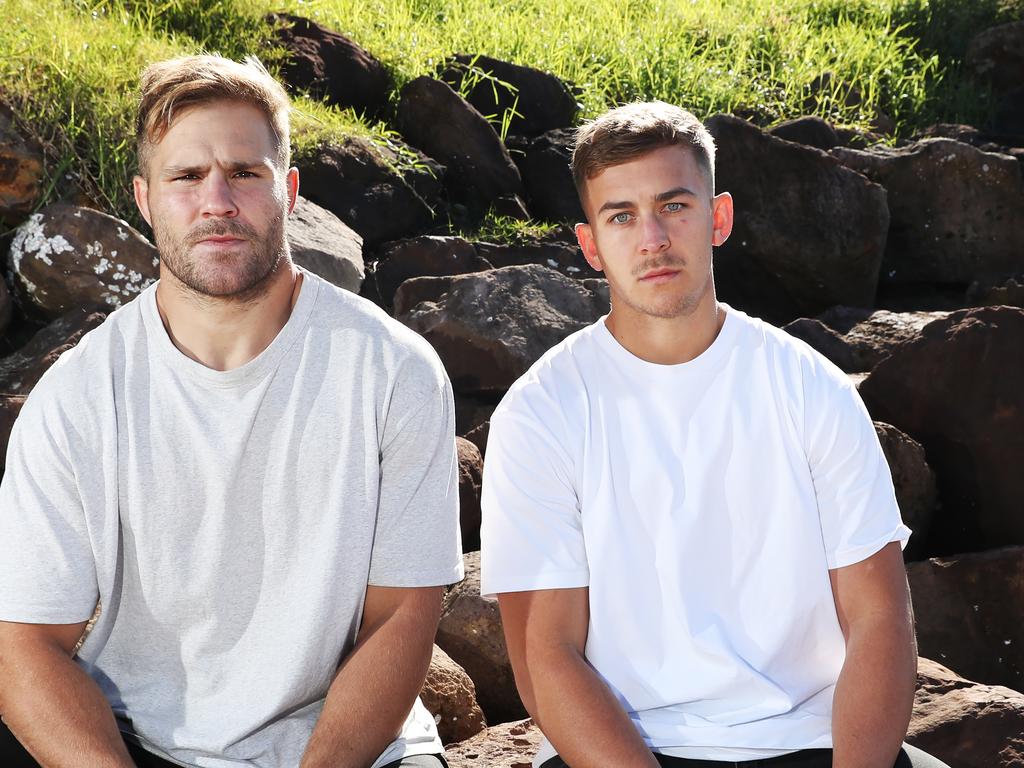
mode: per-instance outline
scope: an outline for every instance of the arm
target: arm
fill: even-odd
[[[73,660],[73,650],[87,623],[46,625],[0,622],[0,712],[11,731],[39,763],[46,768],[70,768],[85,765],[101,768],[134,768],[117,727],[110,706],[97,685]]]
[[[398,735],[424,683],[432,652],[433,641],[440,615],[443,587],[399,588],[368,586],[362,619],[355,646],[343,662],[329,690],[324,707],[301,762],[301,768],[364,768],[371,765]]]
[[[506,641],[519,693],[528,711],[566,763],[576,768],[586,768],[612,765],[624,768],[656,768],[657,762],[619,702],[584,657],[589,620],[588,589],[584,587],[503,593],[498,596]]]
[[[893,765],[907,731],[914,699],[917,655],[909,590],[899,544],[893,541],[868,558],[852,565],[829,571],[837,613],[846,643],[846,657],[834,694],[832,728],[835,768],[889,768]]]

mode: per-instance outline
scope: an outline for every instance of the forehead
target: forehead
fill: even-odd
[[[170,127],[153,149],[153,157],[156,163],[224,159],[260,159],[274,157],[276,144],[274,132],[265,114],[258,108],[245,102],[229,100],[222,100],[186,107],[174,116]]]
[[[588,200],[595,210],[608,201],[627,201],[641,203],[651,199],[664,192],[679,187],[684,187],[698,192],[705,191],[710,195],[709,180],[697,161],[695,153],[687,147],[675,145],[659,148],[626,162],[606,168],[596,176],[588,180],[586,188]]]

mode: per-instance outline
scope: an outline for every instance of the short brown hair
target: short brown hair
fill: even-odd
[[[715,146],[713,137],[704,125],[689,111],[660,101],[631,103],[615,108],[584,124],[577,131],[571,166],[576,187],[582,201],[586,182],[595,177],[608,168],[628,162],[662,147],[678,145],[688,148],[693,152],[698,165],[706,175],[713,194],[714,180]]]
[[[154,63],[146,68],[141,77],[141,90],[136,119],[136,141],[139,172],[145,174],[152,145],[160,142],[178,115],[185,109],[219,100],[238,100],[255,106],[265,114],[275,138],[278,159],[282,167],[288,167],[290,153],[289,98],[283,86],[272,76],[255,56],[248,56],[241,63],[216,55],[198,55],[177,58]]]

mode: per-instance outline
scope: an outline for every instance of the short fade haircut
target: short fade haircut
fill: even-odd
[[[177,117],[186,109],[222,100],[237,100],[251,105],[263,112],[274,135],[277,158],[282,168],[288,168],[290,156],[289,98],[283,86],[272,76],[255,56],[247,56],[241,63],[215,55],[196,55],[161,61],[147,67],[141,75],[141,89],[136,118],[136,144],[139,173],[145,175],[153,146],[161,141]]]
[[[654,150],[669,146],[683,146],[692,152],[699,168],[703,171],[714,195],[715,146],[713,137],[704,125],[689,111],[661,101],[631,103],[615,108],[584,124],[578,129],[571,164],[575,184],[582,202],[586,183],[607,169],[636,159]]]

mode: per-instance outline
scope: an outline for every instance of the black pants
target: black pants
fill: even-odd
[[[0,767],[5,768],[39,768],[38,764],[21,745],[6,726],[0,722]],[[180,768],[177,764],[162,759],[127,741],[125,742],[131,757],[137,768]],[[418,755],[408,757],[396,762],[387,764],[384,768],[448,768],[447,762],[439,755]]]
[[[810,749],[771,758],[737,762],[688,759],[654,754],[661,768],[832,768],[832,749]],[[897,758],[893,768],[948,768],[946,764],[909,745],[905,744]],[[569,768],[559,756],[544,762],[540,768]]]

